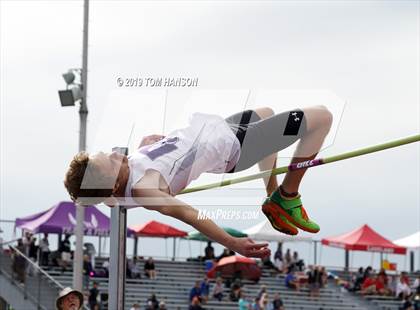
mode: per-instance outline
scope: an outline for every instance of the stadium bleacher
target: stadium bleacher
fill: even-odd
[[[138,303],[144,308],[147,299],[153,292],[159,301],[164,300],[168,309],[188,309],[188,298],[190,290],[196,280],[202,280],[205,275],[205,269],[204,264],[200,262],[180,261],[169,261],[159,260],[155,262],[157,273],[157,279],[151,280],[144,277],[141,279],[127,279],[126,284],[126,309],[129,309],[134,303]],[[279,293],[285,305],[285,308],[295,310],[300,309],[347,310],[366,309],[352,299],[345,296],[338,287],[331,283],[328,287],[321,289],[319,298],[313,300],[309,296],[309,292],[306,288],[302,289],[298,292],[286,288],[284,284],[284,276],[273,277],[268,270],[263,269],[263,274],[258,284],[245,281],[243,289],[247,298],[251,300],[256,297],[261,285],[266,285],[270,297],[274,297],[274,293]],[[238,309],[237,302],[228,301],[229,289],[225,288],[225,294],[224,299],[220,302],[211,298],[208,302],[204,305],[205,309],[224,310],[229,310]],[[58,281],[65,286],[71,286],[72,280],[72,274],[70,270],[62,273],[60,268],[52,268],[47,272]],[[108,278],[94,278],[91,280],[99,282],[99,290],[103,292],[107,291],[108,285]],[[101,266],[103,259],[97,257],[96,262],[97,266]],[[211,285],[211,293],[213,285]]]

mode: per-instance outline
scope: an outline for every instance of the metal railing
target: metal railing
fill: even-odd
[[[11,244],[12,241],[0,243],[0,272],[7,278],[22,292],[23,298],[29,299],[40,309],[44,310],[55,309],[54,303],[59,291],[64,287],[52,277],[37,264],[28,257],[20,250]],[[8,250],[2,247],[6,245],[8,246]]]

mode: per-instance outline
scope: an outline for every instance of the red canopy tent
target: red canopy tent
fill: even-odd
[[[348,268],[348,251],[364,251],[385,253],[394,254],[406,254],[406,248],[397,245],[393,243],[379,234],[371,228],[366,224],[361,227],[350,232],[337,236],[325,238],[321,240],[322,244],[328,246],[341,248],[346,250],[346,268]]]
[[[129,227],[134,231],[137,236],[152,237],[159,237],[163,238],[174,237],[184,237],[188,235],[186,231],[179,230],[169,225],[161,223],[157,221],[150,221],[146,223]]]
[[[133,226],[130,226],[130,229],[135,232],[134,250],[133,252],[134,256],[137,256],[137,251],[138,237],[148,237],[169,238],[173,238],[173,259],[175,259],[175,238],[184,237],[188,235],[188,233],[184,231],[178,229],[166,224],[155,221],[150,221],[146,223]]]

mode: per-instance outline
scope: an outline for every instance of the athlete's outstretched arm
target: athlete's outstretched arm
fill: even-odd
[[[176,218],[192,226],[209,238],[242,255],[249,257],[254,257],[261,258],[270,255],[270,251],[267,243],[254,243],[250,238],[236,238],[231,236],[218,226],[210,219],[202,219],[198,217],[198,211],[190,206],[166,193],[156,189],[137,189],[133,189],[133,198],[141,205],[147,209],[158,211],[163,214]]]

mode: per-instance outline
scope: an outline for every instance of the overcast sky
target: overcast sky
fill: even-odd
[[[419,36],[419,1],[342,1],[192,2],[92,1],[90,9],[89,45],[88,98],[89,113],[87,150],[108,150],[114,145],[129,145],[131,149],[141,140],[141,136],[151,133],[166,133],[184,123],[193,111],[211,112],[226,116],[241,109],[269,105],[277,112],[297,106],[324,104],[334,112],[334,127],[320,156],[326,156],[419,133]],[[67,166],[78,147],[78,116],[76,108],[61,108],[57,91],[66,87],[60,75],[70,68],[81,68],[83,1],[0,1],[1,111],[1,219],[11,219],[41,211],[68,197],[62,183]],[[419,191],[420,185],[419,144],[415,144],[321,167],[308,172],[300,189],[309,214],[322,226],[317,238],[343,233],[367,223],[392,241],[420,230]],[[239,186],[240,190],[217,190],[182,199],[198,204],[256,211],[264,195],[261,181]],[[139,88],[118,87],[116,80],[120,78],[173,77],[198,77],[198,87],[189,89]],[[129,212],[129,224],[142,223],[151,219],[161,220],[187,230],[192,229],[183,223],[138,208]],[[342,251],[323,249],[323,264],[341,264]],[[263,220],[263,214],[257,219],[248,221],[226,221],[219,224],[244,229]],[[141,245],[141,250],[154,254],[162,254],[149,239]],[[364,264],[371,254],[356,253],[354,264]],[[220,177],[205,176],[194,184],[202,184]],[[287,164],[289,150],[281,154],[280,165]],[[303,255],[310,255],[311,249],[305,247]],[[181,254],[188,255],[187,250],[181,247]],[[243,174],[256,172],[255,167]],[[246,102],[249,91],[253,98]],[[391,257],[402,265],[403,260]]]

